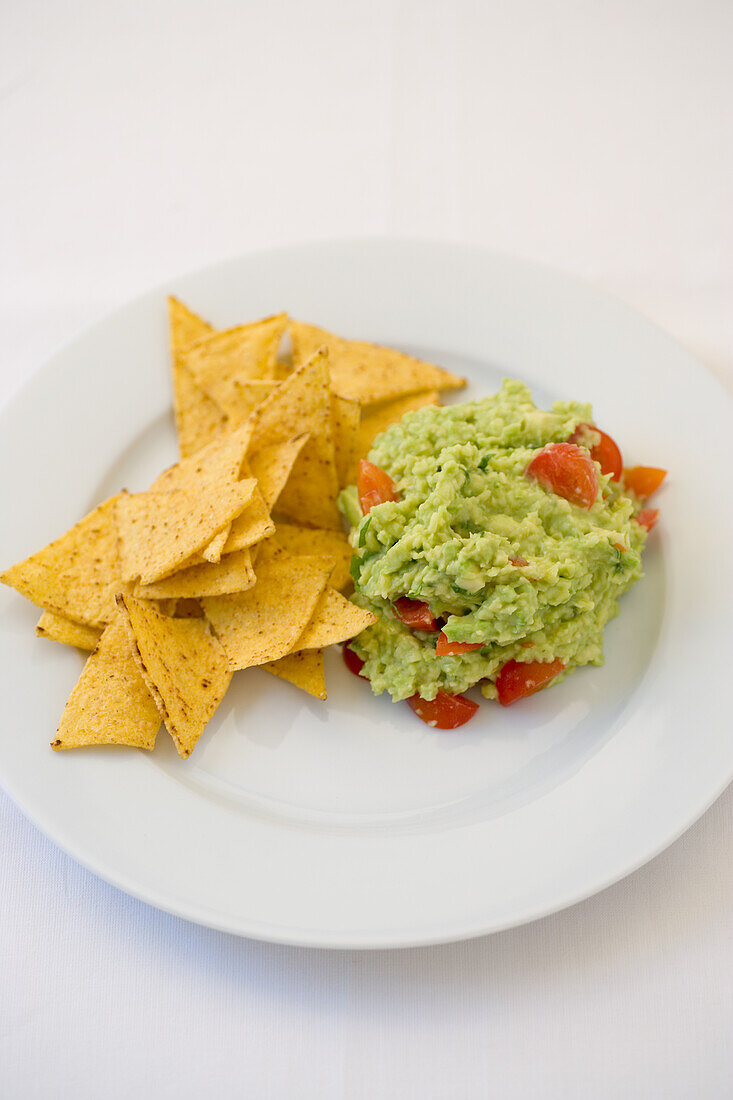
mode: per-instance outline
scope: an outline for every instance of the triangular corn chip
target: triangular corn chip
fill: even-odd
[[[333,434],[334,438],[335,460],[339,485],[343,487],[353,482],[356,475],[358,436],[360,421],[360,407],[358,402],[349,400],[332,393],[331,397]]]
[[[249,430],[245,427],[239,427],[235,430],[225,432],[197,453],[182,460],[162,472],[151,485],[151,491],[158,492],[174,490],[196,491],[208,488],[215,490],[225,481],[233,482],[239,480],[250,436]]]
[[[27,559],[12,566],[0,575],[1,582],[17,589],[24,596],[41,607],[89,626],[103,627],[114,618],[114,593],[119,584],[120,574],[115,517],[118,497],[112,497],[100,505],[61,537]]]
[[[133,648],[135,660],[180,756],[184,758],[189,756],[224,695],[231,679],[224,651],[205,620],[196,618],[171,618],[161,615],[151,604],[121,593],[117,598]]]
[[[309,622],[332,567],[332,560],[326,557],[283,557],[257,566],[257,582],[253,588],[241,594],[202,599],[204,611],[226,651],[231,669],[241,669],[277,660],[293,650],[296,641]]]
[[[200,488],[192,487],[192,491],[178,490],[121,495],[116,502],[122,577],[126,580],[140,579],[140,583],[150,583],[170,574],[210,542],[214,535],[241,513],[251,499],[256,486],[254,478],[243,481],[222,484],[216,492],[203,484]]]
[[[324,590],[317,604],[310,622],[295,644],[295,650],[308,650],[340,643],[354,637],[378,620],[373,614],[356,606],[329,585]]]
[[[198,385],[229,415],[230,409],[236,418],[238,414],[239,400],[236,393],[236,381],[274,380],[277,350],[287,324],[287,314],[280,314],[256,322],[204,336],[183,353],[182,361],[190,371]]]
[[[358,434],[357,458],[365,458],[373,444],[375,438],[393,424],[398,423],[407,412],[413,411],[428,405],[434,405],[438,403],[439,396],[436,390],[431,390],[404,396],[368,409],[363,412]],[[352,478],[350,484],[356,479]]]
[[[404,394],[429,389],[453,389],[465,386],[465,380],[443,369],[393,349],[364,342],[344,339],[315,326],[290,321],[290,329],[293,345],[293,357],[296,368],[305,361],[321,346],[329,347],[332,389],[341,396],[367,405]]]
[[[204,613],[199,600],[192,598],[182,598],[172,602],[176,605],[173,610],[175,617],[184,618],[204,618]]]
[[[90,652],[94,650],[101,636],[102,632],[100,628],[91,627],[49,611],[44,611],[36,625],[35,632],[37,636],[51,639]]]
[[[114,622],[105,629],[96,648],[87,659],[79,679],[68,700],[52,748],[59,750],[101,745],[127,745],[149,750],[153,748],[160,723],[158,711],[134,661],[128,636],[120,616],[116,616]]]
[[[271,510],[278,499],[288,480],[296,460],[308,439],[308,433],[303,433],[290,440],[262,448],[249,458],[249,466],[252,476],[257,478],[259,488],[267,506]]]
[[[295,371],[267,398],[259,405],[250,418],[251,439],[249,447],[250,456],[267,446],[283,442],[305,431],[309,432],[309,437],[295,462],[285,487],[279,496],[278,507],[282,513],[302,524],[339,529],[342,523],[335,501],[338,489],[331,417],[328,360],[326,351],[320,351]]]
[[[278,522],[276,526],[275,535],[276,542],[291,555],[305,555],[326,554],[334,557],[335,565],[329,582],[331,586],[343,592],[352,585],[350,570],[352,550],[347,538],[341,531],[309,528]]]
[[[277,661],[266,663],[260,667],[280,678],[288,681],[298,688],[319,699],[323,700],[327,699],[325,680],[323,651],[318,648],[304,651],[291,653]]]
[[[173,297],[168,298],[170,336],[171,366],[172,373],[175,417],[181,458],[193,454],[214,439],[226,427],[226,418],[219,406],[199,387],[183,361],[183,354],[191,344],[214,331],[210,325],[191,311],[182,303]]]
[[[277,381],[255,380],[243,381],[235,377],[228,401],[228,414],[232,427],[245,422],[257,406],[277,388]]]
[[[180,570],[169,576],[151,584],[136,586],[134,595],[139,598],[154,599],[184,598],[226,594],[246,590],[252,587],[256,579],[249,552],[247,548],[228,555],[216,564],[202,563]]]

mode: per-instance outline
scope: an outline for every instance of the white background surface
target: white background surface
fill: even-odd
[[[624,297],[680,339],[733,386],[733,146],[730,135],[732,6],[720,2],[522,3],[413,2],[195,3],[188,0],[121,4],[4,0],[0,30],[0,398],[5,398],[58,343],[143,288],[210,260],[273,244],[344,235],[394,233],[482,243],[554,264]],[[260,945],[192,927],[127,898],[71,863],[0,795],[0,1096],[60,1097],[450,1098],[725,1097],[733,1090],[730,1044],[733,797],[729,791],[690,832],[649,866],[595,899],[532,926],[471,943],[394,953],[320,952]]]

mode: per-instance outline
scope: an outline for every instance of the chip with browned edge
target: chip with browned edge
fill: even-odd
[[[150,604],[127,594],[119,594],[117,599],[133,649],[134,658],[180,756],[184,758],[189,756],[224,695],[231,678],[225,653],[206,620],[197,618],[172,618],[162,615]]]
[[[43,637],[87,651],[93,651],[101,636],[101,628],[91,627],[50,611],[44,611],[36,625],[35,632],[37,636]]]
[[[359,341],[345,339],[313,325],[290,321],[290,332],[293,344],[293,357],[296,368],[305,361],[319,348],[325,345],[330,350],[331,384],[334,392],[345,398],[355,400],[364,405],[427,389],[453,389],[465,386],[465,380],[439,367],[390,348]]]
[[[100,505],[62,536],[25,560],[12,566],[0,575],[0,580],[39,606],[89,626],[102,627],[114,618],[114,593],[120,578],[115,513],[120,497],[112,497]]]
[[[309,623],[332,568],[332,559],[324,556],[308,556],[292,557],[286,555],[257,563],[257,584],[242,594],[205,598],[201,601],[204,611],[226,651],[231,669],[241,669],[277,660],[293,650],[297,640]]]
[[[96,648],[87,659],[79,679],[68,700],[52,747],[57,750],[106,745],[128,745],[149,750],[153,748],[160,723],[160,716],[133,657],[127,632],[120,616],[116,615],[114,620],[105,630]]]

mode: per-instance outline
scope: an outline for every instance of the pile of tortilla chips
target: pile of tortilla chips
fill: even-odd
[[[340,488],[354,481],[358,463],[377,434],[410,410],[438,401],[438,390],[462,387],[463,380],[437,367],[391,349],[344,339],[281,314],[218,332],[173,297],[169,309],[174,408],[181,458],[142,493],[122,492],[100,504],[58,540],[4,572],[0,578],[43,609],[36,633],[91,652],[65,708],[52,748],[59,749],[116,744],[152,749],[162,719],[181,757],[189,756],[226,692],[233,672],[259,666],[318,699],[326,699],[323,648],[354,637],[375,619],[348,600],[350,550],[335,501]],[[281,353],[288,332],[293,354]]]

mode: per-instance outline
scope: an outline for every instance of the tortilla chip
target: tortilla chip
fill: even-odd
[[[405,396],[379,405],[369,409],[363,413],[358,432],[357,458],[366,457],[372,446],[375,438],[393,424],[399,422],[406,413],[430,405],[438,404],[439,396],[436,390],[430,390]]]
[[[290,440],[263,448],[249,458],[249,466],[252,476],[257,478],[259,488],[268,508],[272,509],[285,486],[295,463],[308,438],[308,433],[303,433]]]
[[[258,561],[257,582],[249,591],[235,595],[203,598],[202,605],[228,656],[230,670],[245,668],[277,660],[293,650],[297,640],[309,623],[332,567],[332,559],[324,556],[283,557],[267,562]]]
[[[334,438],[335,459],[339,486],[344,487],[355,481],[356,471],[358,434],[360,422],[360,407],[358,402],[347,400],[332,392],[331,397],[332,427]]]
[[[127,633],[120,616],[116,616],[114,622],[105,629],[96,648],[87,659],[80,677],[67,702],[52,748],[62,750],[98,745],[127,745],[149,750],[153,748],[160,723],[158,711],[134,661]]]
[[[189,756],[224,695],[231,679],[224,650],[204,619],[165,617],[148,603],[129,595],[119,594],[117,600],[133,650],[133,656],[168,731],[173,739],[180,757],[185,758]]]
[[[275,372],[274,376],[276,381],[284,381],[292,371],[293,367],[292,361],[286,361],[278,359],[275,366]]]
[[[323,651],[319,649],[314,649],[289,654],[277,661],[267,663],[261,666],[265,670],[287,681],[316,698],[323,700],[327,699],[325,680]]]
[[[216,564],[203,563],[181,570],[159,581],[145,585],[137,584],[134,594],[137,598],[151,599],[185,598],[226,594],[245,590],[253,586],[256,579],[249,552],[247,548],[228,555]]]
[[[277,385],[276,381],[255,380],[245,381],[236,378],[232,387],[228,404],[228,415],[233,426],[244,423],[259,404],[275,390]]]
[[[155,480],[149,489],[154,492],[177,490],[191,491],[194,485],[198,491],[205,487],[216,491],[223,481],[235,482],[240,478],[250,435],[249,430],[245,427],[239,427],[235,430],[225,432],[197,453],[164,470]]]
[[[0,575],[0,581],[14,588],[38,606],[88,626],[102,627],[114,619],[114,592],[119,585],[120,573],[117,544],[116,507],[121,497],[112,497],[100,505],[58,539],[25,560],[14,565]]]
[[[375,615],[354,605],[331,586],[326,586],[317,604],[311,620],[303,633],[298,639],[295,648],[299,650],[308,650],[340,643],[356,636],[369,626],[377,622]]]
[[[252,456],[265,447],[284,442],[306,431],[311,433],[298,456],[278,503],[279,510],[298,522],[308,525],[340,529],[341,521],[335,501],[338,489],[331,418],[328,361],[326,352],[321,350],[289,376],[254,412],[249,422],[251,430],[249,452]]]
[[[37,636],[44,637],[90,652],[94,650],[101,636],[101,629],[88,626],[52,612],[44,611],[37,624],[35,630]]]
[[[183,354],[191,344],[214,331],[212,326],[192,312],[182,303],[174,297],[168,297],[171,361],[175,418],[181,458],[195,453],[217,436],[226,426],[226,418],[220,407],[196,384],[193,376],[183,362]]]
[[[192,374],[196,382],[227,414],[238,415],[239,399],[236,392],[236,381],[274,380],[277,351],[287,324],[287,315],[282,313],[263,320],[210,334],[200,339],[183,353],[182,361]]]
[[[209,543],[214,535],[241,513],[252,498],[256,485],[254,478],[222,485],[214,492],[204,482],[199,486],[192,485],[191,491],[179,490],[121,495],[117,500],[117,516],[122,574],[124,580],[138,579],[144,584],[156,581],[170,574]]]
[[[203,610],[199,601],[193,598],[183,598],[175,601],[175,607],[173,611],[174,617],[185,618],[204,618]]]
[[[323,529],[308,528],[277,522],[275,533],[275,538],[281,547],[290,554],[299,555],[327,554],[334,558],[335,566],[329,582],[331,586],[343,592],[351,587],[352,581],[350,570],[352,550],[347,538],[342,532]]]
[[[393,349],[364,342],[343,339],[316,326],[290,321],[290,332],[293,343],[293,357],[296,368],[305,361],[321,346],[329,347],[332,390],[342,397],[368,404],[427,389],[453,389],[465,386],[465,380],[443,369]]]

